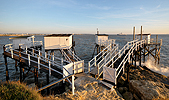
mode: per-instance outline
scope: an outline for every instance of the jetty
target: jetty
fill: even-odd
[[[74,83],[75,77],[85,77],[84,73],[93,76],[96,80],[100,80],[101,83],[112,89],[116,87],[118,83],[118,79],[123,75],[125,70],[131,66],[129,65],[135,65],[138,60],[140,67],[142,61],[145,62],[146,57],[148,60],[150,55],[154,57],[155,63],[159,63],[160,57],[160,53],[162,42],[162,40],[158,41],[158,34],[155,39],[151,39],[151,34],[143,34],[141,26],[141,34],[135,34],[135,26],[133,29],[133,40],[128,42],[119,50],[119,45],[115,43],[115,39],[109,39],[107,34],[99,34],[98,28],[95,37],[95,48],[93,53],[92,58],[88,63],[88,69],[85,73],[84,68],[84,60],[81,60],[75,53],[74,47],[75,45],[72,34],[58,34],[48,35],[44,36],[44,47],[42,41],[34,41],[34,36],[29,36],[12,38],[14,43],[10,44],[3,45],[4,52],[3,53],[5,62],[6,72],[6,81],[10,80],[9,79],[7,57],[11,58],[11,59],[15,60],[15,67],[17,72],[19,66],[20,72],[20,82],[22,82],[28,74],[29,72],[33,72],[34,74],[35,83],[38,84],[38,72],[46,72],[46,78],[47,84],[36,91],[41,91],[46,89],[49,94],[49,87],[50,87],[60,82],[65,82],[66,79],[70,83],[72,90],[72,94],[74,94],[75,87]],[[49,76],[53,76],[59,79],[49,84]],[[53,51],[59,51],[62,56],[60,57],[56,56],[57,54]],[[96,49],[97,53],[95,54]],[[127,77],[129,82],[128,75]]]

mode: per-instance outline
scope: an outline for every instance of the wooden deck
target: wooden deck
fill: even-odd
[[[14,52],[13,58],[10,56],[12,56],[11,53],[8,52],[4,52],[3,55],[7,57],[11,58],[17,61],[24,64],[25,67],[26,65],[29,70],[29,67],[34,68],[38,69],[38,63],[34,63],[37,62],[38,62],[38,58],[32,57],[31,55],[30,59],[34,61],[30,61],[31,65],[30,63],[30,67],[29,64],[29,63],[27,59],[23,59],[22,57],[28,58],[28,53],[27,55],[25,54],[20,53],[21,56],[20,58],[19,56],[19,52],[14,51],[13,54]],[[44,73],[49,73],[49,69],[41,65],[40,66],[40,67],[39,71],[46,72]],[[61,78],[64,76],[62,75],[57,73],[51,70],[51,75],[57,77],[57,78]],[[50,67],[62,73],[63,71],[59,68],[58,68],[55,66],[50,65],[52,66]],[[40,60],[40,63],[44,65],[49,66],[49,63],[42,60]],[[17,54],[18,56],[16,56]]]

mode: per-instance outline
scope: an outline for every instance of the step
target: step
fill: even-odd
[[[101,83],[111,89],[111,91],[114,90],[115,86],[115,85],[108,83],[102,80],[100,80],[100,84]]]

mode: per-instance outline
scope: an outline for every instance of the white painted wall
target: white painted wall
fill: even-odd
[[[44,37],[44,45],[45,49],[58,49],[67,48],[68,49],[72,44],[72,35],[68,37],[58,37],[60,36],[54,37]]]
[[[31,39],[31,37],[27,37],[29,38],[21,38],[13,39],[13,45],[14,49],[19,49],[19,45],[23,44],[22,45],[22,49],[25,49],[27,45],[28,48],[32,46]]]
[[[96,35],[95,40],[96,44],[100,44],[100,41],[104,42],[102,41],[107,41],[108,40],[108,36],[100,36]]]

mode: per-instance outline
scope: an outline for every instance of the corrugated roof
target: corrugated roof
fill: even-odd
[[[14,39],[25,38],[25,39],[29,37],[33,37],[31,36],[16,36],[18,37],[13,37],[8,39]]]
[[[94,35],[103,36],[109,36],[106,34],[96,34]]]
[[[72,35],[73,34],[53,34],[51,35],[47,35],[43,37],[68,37]]]

